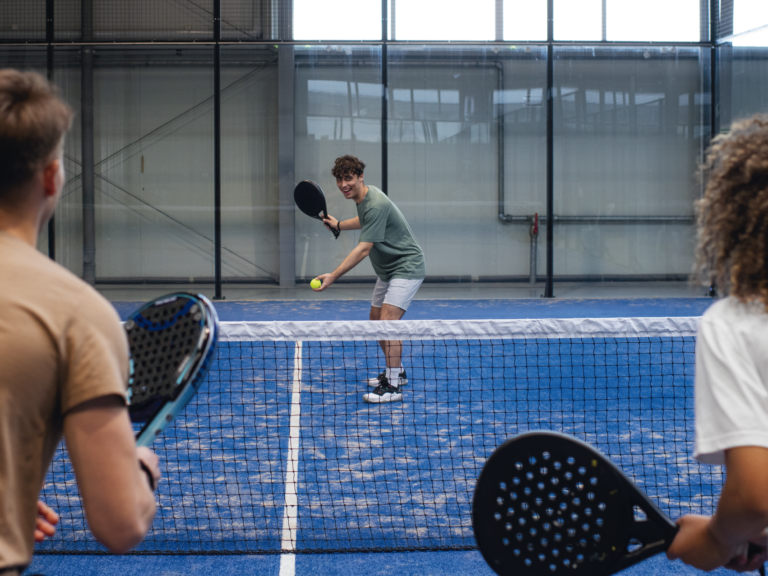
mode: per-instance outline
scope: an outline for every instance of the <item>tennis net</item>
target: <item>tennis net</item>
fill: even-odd
[[[154,444],[165,474],[158,488],[159,509],[152,530],[136,552],[153,554],[322,552],[341,551],[474,549],[471,523],[471,501],[476,479],[490,453],[511,435],[543,428],[571,434],[597,447],[622,468],[673,518],[686,513],[712,513],[723,478],[719,467],[700,466],[692,460],[694,347],[697,318],[556,319],[552,320],[224,323],[217,357],[204,386],[182,416]],[[87,529],[72,469],[63,448],[57,452],[41,497],[63,517],[55,537],[37,546],[37,552],[102,553]],[[403,363],[408,379],[401,402],[375,405],[363,402],[362,395],[371,390],[364,381],[382,372],[385,362],[376,340],[403,340]]]

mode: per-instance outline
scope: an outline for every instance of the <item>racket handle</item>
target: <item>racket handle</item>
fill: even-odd
[[[339,228],[330,228],[330,229],[334,235],[335,239],[338,239],[340,234],[340,232]]]
[[[754,544],[750,542],[748,545],[747,553],[747,557],[751,558],[763,551],[760,546]],[[758,570],[760,576],[766,576],[765,569],[765,565],[761,564]]]

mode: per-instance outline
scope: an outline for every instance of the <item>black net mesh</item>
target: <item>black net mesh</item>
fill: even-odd
[[[159,507],[153,528],[138,553],[254,553],[450,549],[467,549],[475,546],[471,525],[471,499],[477,478],[487,457],[511,435],[535,429],[547,429],[568,433],[595,446],[615,462],[673,518],[689,512],[711,514],[722,480],[720,469],[700,466],[692,460],[694,338],[616,336],[595,338],[482,339],[470,335],[441,340],[403,339],[404,380],[397,392],[403,399],[388,403],[366,403],[364,395],[373,393],[384,364],[376,338],[335,341],[272,341],[223,338],[206,382],[185,412],[153,446],[160,456],[164,475],[158,491]],[[40,552],[102,552],[87,530],[71,467],[63,449],[57,453],[41,497],[60,512],[62,519],[55,537],[37,546]],[[317,324],[319,330],[344,331],[344,323]]]

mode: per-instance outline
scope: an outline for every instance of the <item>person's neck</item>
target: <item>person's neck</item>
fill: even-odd
[[[358,204],[362,203],[362,202],[366,196],[369,190],[368,186],[363,185],[362,191],[359,196],[355,199],[356,204]]]
[[[4,232],[20,240],[33,247],[37,247],[38,233],[38,223],[28,215],[14,211],[0,208],[0,231]]]

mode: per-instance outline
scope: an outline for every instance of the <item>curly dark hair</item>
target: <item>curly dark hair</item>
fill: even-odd
[[[336,159],[332,170],[332,174],[336,179],[340,179],[349,174],[359,176],[363,174],[366,164],[356,157],[351,155],[346,155]]]
[[[730,132],[713,140],[704,165],[706,187],[703,198],[697,202],[698,238],[696,273],[701,280],[715,285],[725,294],[729,294],[744,302],[759,301],[768,310],[768,115],[757,115],[747,119],[734,123]]]

